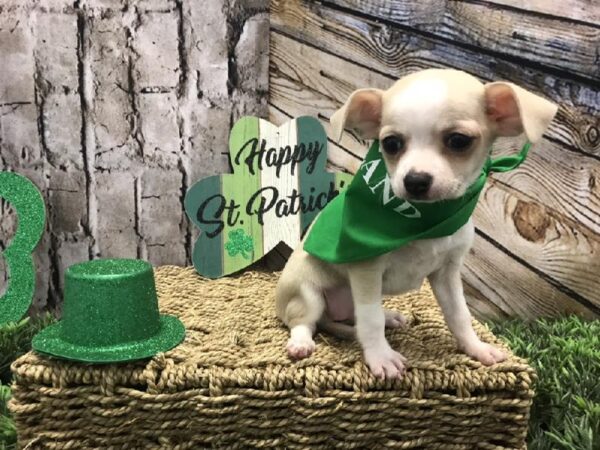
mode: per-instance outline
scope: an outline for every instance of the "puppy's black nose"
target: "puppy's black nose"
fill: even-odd
[[[405,188],[408,193],[414,196],[422,196],[428,191],[432,184],[433,178],[429,173],[423,172],[418,172],[410,171],[404,178],[403,182]]]

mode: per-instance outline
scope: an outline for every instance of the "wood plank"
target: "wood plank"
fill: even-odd
[[[466,259],[462,272],[463,278],[468,285],[478,293],[477,297],[487,299],[508,316],[515,316],[532,319],[542,316],[555,316],[565,314],[576,314],[586,318],[593,318],[598,317],[591,311],[556,288],[533,271],[523,266],[508,255],[481,237],[477,236],[473,247]],[[473,298],[470,294],[468,301],[473,304]]]
[[[532,69],[525,68],[520,64],[491,56],[483,56],[479,51],[455,47],[451,44],[405,33],[401,31],[364,18],[360,18],[324,7],[312,8],[305,2],[286,2],[282,0],[272,0],[271,17],[273,29],[303,41],[326,52],[368,68],[360,73],[370,75],[359,86],[364,87],[374,85],[371,74],[382,75],[390,79],[381,87],[387,87],[394,80],[414,71],[432,67],[457,69],[466,71],[485,81],[506,79],[549,98],[560,105],[560,109],[547,134],[549,138],[563,144],[571,149],[588,154],[600,159],[600,88],[581,85]],[[343,73],[338,70],[334,71],[327,69],[334,66],[321,66],[319,75],[333,77],[343,83]],[[277,71],[277,65],[271,62],[271,71]]]
[[[251,173],[243,162],[248,155],[252,151],[251,146],[243,147],[248,141],[260,138],[259,119],[255,117],[245,117],[236,123],[229,136],[229,149],[231,153],[232,167],[234,175],[227,174],[221,176],[222,184],[222,194],[227,199],[237,199],[241,201],[248,199],[261,188],[261,180],[259,172]],[[251,260],[264,255],[263,234],[263,226],[259,224],[257,215],[250,215],[244,207],[238,209],[239,218],[232,227],[226,219],[221,235],[223,243],[228,242],[230,233],[240,229],[253,239],[253,252],[248,256]],[[240,254],[232,256],[221,248],[224,273],[232,273],[240,269],[239,262]],[[240,153],[239,166],[235,163],[235,157]],[[252,166],[257,169],[257,163]]]
[[[478,229],[495,240],[504,247],[518,252],[518,257],[524,260],[532,267],[548,275],[565,287],[596,305],[600,311],[600,292],[596,286],[600,269],[600,235],[588,232],[576,223],[567,221],[562,217],[558,217],[550,210],[515,193],[511,193],[497,183],[489,183],[485,188],[474,214],[474,219]]]
[[[329,117],[349,94],[356,88],[368,86],[386,88],[391,81],[386,77],[344,60],[300,43],[277,33],[271,35],[271,102],[292,115],[308,114]],[[580,223],[596,234],[600,221],[600,184],[595,181],[600,179],[600,166],[595,160],[577,152],[566,153],[563,147],[545,138],[532,151],[527,161],[519,170],[497,176],[502,182],[512,186],[518,191],[552,209],[558,214]],[[365,151],[365,147],[348,133],[344,133],[342,145],[358,155]],[[498,140],[498,147],[502,152],[509,148],[516,149],[516,141],[510,139]],[[321,67],[334,68],[336,76],[324,72]],[[329,124],[324,121],[325,128],[329,131]],[[288,58],[291,53],[297,56],[292,59]]]
[[[589,25],[597,27],[600,26],[600,4],[587,0],[563,0],[559,1],[537,0],[493,0],[485,2],[494,5],[501,5],[512,9],[538,13],[553,16],[559,20],[569,19],[574,21],[583,22]],[[564,26],[571,26],[568,22]]]
[[[466,300],[472,315],[478,319],[489,320],[502,320],[507,319],[509,315],[487,298],[479,291],[468,283],[463,275],[463,289]]]
[[[330,171],[346,171],[350,173],[356,173],[360,165],[362,160],[360,157],[349,152],[344,149],[339,145],[328,138],[328,162],[327,169]],[[276,125],[280,126],[291,119],[293,117],[282,110],[276,105],[270,103],[269,114],[269,121]]]
[[[279,217],[276,212],[278,207],[272,207],[263,215],[263,239],[265,251],[275,248],[279,242],[284,241],[295,247],[299,242],[299,237],[301,233],[301,214],[290,214]],[[260,140],[265,139],[268,146],[278,149],[288,146],[294,148],[297,144],[297,121],[291,121],[279,128],[265,121],[261,121],[259,125],[260,131]],[[273,187],[280,196],[290,193],[294,190],[299,191],[299,178],[296,172],[293,176],[289,170],[282,170],[278,177],[274,168],[268,170],[262,170],[260,174],[262,187]],[[267,205],[272,200],[266,193]]]
[[[600,66],[597,59],[598,45],[600,41],[600,28],[572,22],[566,27],[564,22],[538,15],[528,14],[510,9],[490,8],[488,4],[453,1],[441,2],[437,0],[388,0],[384,2],[377,0],[330,0],[326,4],[335,6],[403,27],[469,46],[477,47],[482,52],[507,56],[527,66],[541,65],[561,72],[566,77],[576,74],[592,82],[600,76]],[[591,8],[598,9],[598,5]]]

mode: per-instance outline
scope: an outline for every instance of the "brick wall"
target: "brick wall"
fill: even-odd
[[[140,257],[156,264],[188,264],[195,235],[183,212],[182,198],[188,187],[200,177],[228,170],[227,143],[230,126],[241,114],[265,115],[268,77],[268,0],[91,0],[85,1],[41,0],[31,1],[3,0],[0,11],[0,170],[15,171],[30,177],[41,190],[47,202],[48,227],[35,254],[38,271],[36,306],[60,302],[64,269],[73,263],[97,257]],[[15,216],[4,203],[0,207],[0,249],[15,232]]]

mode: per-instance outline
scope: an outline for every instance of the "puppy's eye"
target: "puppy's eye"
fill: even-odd
[[[392,136],[388,136],[382,140],[382,145],[383,149],[387,154],[391,155],[395,155],[404,149],[404,139],[400,136],[394,135],[390,135]]]
[[[474,139],[473,137],[464,134],[458,133],[451,133],[446,137],[444,142],[446,147],[453,151],[459,152],[467,150],[471,145]]]

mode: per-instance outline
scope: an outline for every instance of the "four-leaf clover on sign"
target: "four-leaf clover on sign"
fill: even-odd
[[[233,257],[239,254],[245,259],[250,259],[254,247],[254,243],[252,237],[244,232],[244,229],[239,228],[228,233],[229,241],[225,244],[225,248],[230,256]]]

